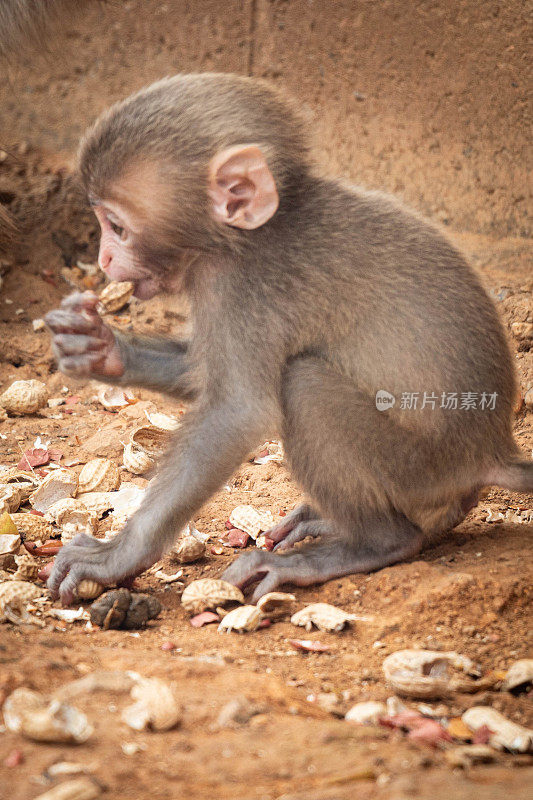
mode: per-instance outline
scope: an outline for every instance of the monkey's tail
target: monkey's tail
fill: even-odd
[[[496,485],[512,491],[523,492],[533,491],[533,461],[522,461],[517,459],[511,461],[506,464],[496,467],[491,471],[487,485]]]

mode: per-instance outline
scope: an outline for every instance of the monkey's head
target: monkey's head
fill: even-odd
[[[266,83],[234,75],[206,73],[176,76],[156,83],[106,111],[84,137],[79,154],[79,171],[101,227],[99,264],[112,280],[133,280],[137,297],[146,298],[173,284],[202,252],[208,255],[240,252],[261,227],[270,226],[270,231],[294,204],[309,167],[305,121],[292,104]]]

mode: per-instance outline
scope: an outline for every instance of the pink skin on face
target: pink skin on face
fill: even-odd
[[[118,209],[108,205],[96,204],[94,208],[95,214],[100,224],[101,234],[98,261],[100,268],[105,272],[109,279],[116,281],[130,281],[135,284],[134,295],[140,299],[149,299],[158,293],[161,288],[158,281],[146,270],[136,264],[134,256],[131,223]]]

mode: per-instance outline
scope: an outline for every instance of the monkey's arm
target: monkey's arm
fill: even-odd
[[[121,376],[109,378],[110,382],[125,385],[136,385],[170,394],[188,400],[194,399],[196,394],[189,378],[189,366],[187,358],[188,345],[187,341],[176,341],[145,337],[114,331],[115,340],[118,346],[124,371]]]
[[[227,396],[214,404],[203,403],[198,409],[189,412],[182,426],[176,433],[162,470],[150,488],[140,508],[118,535],[109,541],[103,542],[81,534],[59,552],[48,585],[53,595],[59,594],[63,603],[70,603],[81,580],[92,579],[106,586],[133,578],[158,560],[175,539],[178,533],[217,489],[225,483],[259,440],[266,426],[265,417],[267,410],[256,397],[257,403],[251,408],[248,394],[241,391],[232,396]]]
[[[52,345],[59,369],[67,374],[77,377],[92,377],[105,382],[122,385],[136,385],[165,392],[184,399],[193,399],[195,394],[190,381],[187,357],[187,343],[132,335],[116,331],[107,326],[99,316],[96,310],[98,299],[94,293],[73,293],[63,300],[60,308],[49,313],[46,317],[46,322],[53,335]]]

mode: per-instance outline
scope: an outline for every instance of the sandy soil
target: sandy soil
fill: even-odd
[[[120,461],[122,443],[149,408],[176,414],[176,405],[146,392],[136,392],[141,402],[114,416],[93,401],[94,389],[56,373],[45,333],[34,333],[31,324],[70,291],[62,270],[96,258],[96,224],[70,177],[73,154],[83,128],[112,101],[154,79],[179,70],[210,69],[265,75],[296,93],[314,114],[324,167],[370,186],[390,190],[443,224],[469,258],[498,304],[514,350],[522,397],[533,384],[533,358],[529,343],[512,337],[511,324],[533,319],[533,286],[526,172],[528,125],[526,11],[520,2],[340,2],[323,6],[315,2],[198,2],[136,2],[107,10],[88,10],[48,62],[29,56],[18,67],[11,67],[0,89],[0,146],[8,154],[0,164],[0,198],[18,218],[23,232],[21,244],[3,260],[4,282],[0,296],[0,391],[17,378],[40,378],[57,398],[64,386],[81,400],[66,413],[63,407],[0,423],[0,464],[15,464],[39,434],[80,462],[101,454]],[[527,756],[500,755],[495,763],[462,770],[449,767],[443,750],[413,744],[402,731],[351,726],[340,717],[356,700],[388,698],[380,667],[386,654],[408,646],[456,650],[479,662],[484,670],[505,670],[514,660],[530,655],[531,524],[486,523],[487,511],[533,508],[533,498],[493,489],[446,542],[416,560],[369,575],[356,575],[296,593],[299,605],[323,600],[372,618],[338,634],[308,634],[333,647],[328,654],[293,653],[287,642],[297,630],[286,621],[244,636],[218,634],[214,626],[193,630],[181,606],[179,586],[164,587],[153,575],[140,576],[137,587],[155,594],[164,606],[160,617],[140,634],[94,630],[58,623],[44,628],[2,626],[0,633],[0,696],[21,685],[48,691],[96,669],[128,669],[173,681],[184,714],[180,727],[165,733],[134,733],[119,719],[127,697],[104,692],[77,700],[97,730],[89,743],[73,747],[31,743],[10,732],[0,738],[0,782],[8,786],[12,800],[35,798],[49,786],[44,770],[58,760],[87,764],[112,798],[242,798],[248,800],[343,800],[347,798],[522,798],[531,795],[533,770]],[[246,464],[194,520],[212,538],[206,560],[184,568],[185,580],[220,574],[235,552],[217,547],[230,511],[243,502],[277,513],[291,509],[301,497],[282,464]],[[472,695],[457,693],[441,702],[443,716],[456,717],[473,704],[489,704],[523,725],[533,724],[529,697],[488,690]],[[133,305],[116,323],[167,333],[180,329],[182,309],[153,302]],[[261,710],[245,724],[218,729],[214,723],[227,700],[245,695]],[[533,416],[518,398],[515,435],[525,455],[533,448]],[[23,763],[9,768],[3,761],[16,748],[22,749]],[[143,746],[132,756],[122,752],[125,741]],[[322,708],[326,695],[335,696],[333,713]],[[171,653],[160,649],[169,640],[177,646]],[[176,569],[166,557],[163,569]]]

